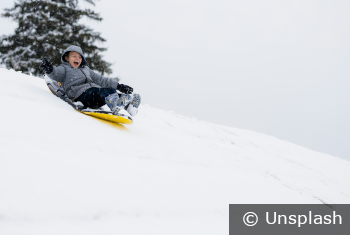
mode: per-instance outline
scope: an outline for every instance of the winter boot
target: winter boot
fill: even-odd
[[[131,95],[127,94],[121,94],[120,98],[117,92],[106,97],[105,100],[107,105],[111,110],[114,114],[116,114],[133,100],[130,99],[132,99]]]
[[[141,98],[139,94],[133,94],[133,98],[131,102],[128,104],[127,105],[125,108],[130,115],[134,117],[138,112],[138,108],[141,102]]]

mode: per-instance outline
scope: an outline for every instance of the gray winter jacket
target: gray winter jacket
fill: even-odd
[[[116,80],[110,79],[103,76],[94,72],[86,65],[86,61],[83,53],[80,47],[71,45],[62,53],[61,60],[62,64],[57,67],[53,66],[53,70],[48,76],[52,79],[60,82],[65,90],[68,97],[74,100],[80,96],[83,92],[90,88],[94,87],[99,88],[104,87],[111,87],[117,90],[118,83]],[[65,52],[73,51],[77,52],[82,56],[82,60],[81,65],[77,68],[73,68],[64,58]]]

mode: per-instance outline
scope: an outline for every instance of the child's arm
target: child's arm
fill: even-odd
[[[51,73],[47,74],[47,76],[54,80],[59,81],[57,82],[63,83],[65,78],[65,68],[61,65],[57,67],[53,66],[53,71]]]
[[[117,89],[119,83],[116,80],[104,77],[101,75],[94,72],[89,68],[90,74],[91,77],[94,82],[102,87],[111,87]]]
[[[45,58],[42,61],[41,65],[38,67],[42,70],[52,79],[57,81],[61,83],[62,83],[65,77],[65,68],[62,66],[60,66],[56,67]]]

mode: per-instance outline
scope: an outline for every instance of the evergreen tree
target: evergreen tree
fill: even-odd
[[[17,0],[13,8],[9,9],[5,9],[3,16],[18,22],[18,26],[15,31],[15,35],[5,36],[1,36],[0,55],[1,62],[8,68],[36,75],[43,74],[39,67],[44,56],[56,66],[61,64],[61,55],[66,48],[70,45],[76,45],[81,47],[84,52],[87,63],[91,69],[99,72],[103,75],[104,73],[111,74],[111,64],[103,60],[100,52],[106,51],[106,48],[96,46],[95,42],[105,42],[105,39],[100,36],[100,34],[77,22],[84,16],[97,21],[103,21],[99,14],[89,9],[80,9],[78,6],[78,0]],[[84,0],[93,5],[95,0]]]

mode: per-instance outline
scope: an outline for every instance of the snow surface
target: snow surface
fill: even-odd
[[[132,127],[113,124],[81,114],[51,94],[42,79],[0,68],[0,97],[2,101],[0,133],[0,234],[85,234],[228,234],[228,220],[229,204],[246,203],[350,203],[350,163],[345,160],[313,151],[267,135],[206,122],[142,105]]]

